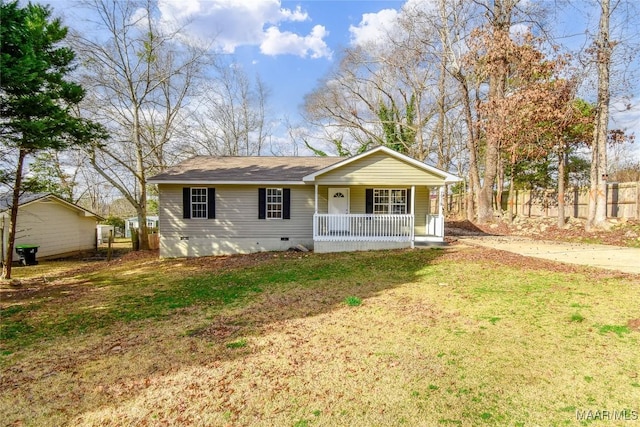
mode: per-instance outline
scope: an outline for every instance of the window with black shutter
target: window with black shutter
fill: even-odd
[[[383,215],[386,214],[405,214],[410,213],[410,189],[397,189],[371,188],[366,190],[366,206],[365,204],[366,213],[371,214]]]
[[[259,206],[258,219],[290,219],[291,215],[291,193],[289,188],[259,188],[258,191]]]
[[[183,219],[215,219],[215,188],[197,187],[183,187]]]

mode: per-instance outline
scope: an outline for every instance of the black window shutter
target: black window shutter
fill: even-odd
[[[366,191],[366,213],[368,214],[372,214],[373,212],[373,204],[374,206],[373,197],[373,189],[371,188],[367,188]]]
[[[258,190],[259,202],[258,215],[258,219],[265,219],[266,217],[266,188],[259,188]]]
[[[207,215],[208,219],[215,219],[215,188],[208,188],[207,195]]]
[[[187,219],[191,218],[191,191],[190,187],[183,187],[183,219]]]
[[[407,204],[406,207],[406,212],[407,214],[411,214],[412,203],[411,196],[411,188],[408,188],[406,191],[407,194],[406,199]]]
[[[290,219],[291,215],[291,211],[290,207],[291,203],[291,199],[290,194],[291,192],[289,188],[284,188],[283,191],[283,219]]]

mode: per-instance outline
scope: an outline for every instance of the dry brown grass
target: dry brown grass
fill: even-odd
[[[622,326],[639,317],[640,283],[638,277],[572,267],[567,271],[562,265],[550,262],[526,264],[521,257],[511,257],[495,250],[454,247],[445,251],[416,251],[338,255],[274,256],[270,254],[219,259],[159,261],[152,258],[110,268],[118,274],[133,271],[126,279],[142,283],[196,274],[203,271],[248,273],[254,264],[285,270],[293,263],[292,275],[282,282],[264,281],[262,292],[240,303],[221,306],[202,303],[174,310],[168,316],[114,324],[108,328],[39,340],[5,358],[1,384],[0,417],[6,425],[262,425],[266,426],[341,425],[576,425],[576,410],[640,410],[640,332]],[[121,285],[106,285],[100,272],[78,277],[95,285],[69,304],[74,307],[107,306]],[[310,273],[294,275],[306,265],[335,270],[338,274],[314,279]],[[347,295],[362,297],[363,305],[351,308],[342,302]],[[56,315],[55,307],[46,304],[33,314],[43,317]],[[247,345],[229,349],[226,344],[243,340]],[[363,268],[343,270],[346,263]]]

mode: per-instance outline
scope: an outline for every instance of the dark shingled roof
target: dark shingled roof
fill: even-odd
[[[43,198],[50,196],[50,193],[22,193],[19,198],[19,205],[21,205]],[[0,195],[0,212],[10,209],[12,201],[13,196],[12,192],[7,192],[7,193]]]
[[[302,182],[303,177],[346,159],[339,157],[228,157],[197,156],[184,161],[177,165],[149,179],[154,183],[173,182],[245,182],[249,183],[272,182]]]
[[[27,192],[20,195],[19,200],[19,206],[21,206],[41,199],[52,200],[67,206],[85,212],[94,216],[100,221],[104,220],[104,218],[76,204],[67,201],[51,193],[31,193]],[[11,208],[12,198],[13,197],[12,193],[5,193],[0,195],[0,212],[3,212]]]

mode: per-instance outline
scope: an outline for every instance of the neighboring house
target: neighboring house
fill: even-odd
[[[139,221],[138,217],[132,217],[125,220],[125,238],[131,238],[131,229],[135,229],[139,228]],[[158,216],[147,216],[147,228],[158,228],[159,218]]]
[[[50,257],[62,257],[82,252],[96,249],[96,226],[101,217],[77,205],[68,202],[54,195],[46,193],[25,193],[20,198],[16,228],[16,235],[15,244],[30,244],[39,246],[37,254],[38,259]],[[10,214],[11,194],[0,199],[0,232],[3,260],[8,241]],[[14,251],[14,259],[19,259]]]
[[[436,193],[442,201],[445,184],[460,182],[460,178],[384,147],[378,147],[353,157],[194,157],[148,180],[159,186],[160,257],[200,256],[282,250],[301,245],[323,252],[401,248],[413,247],[415,242],[444,242],[444,220],[441,202],[432,207],[431,194]]]

